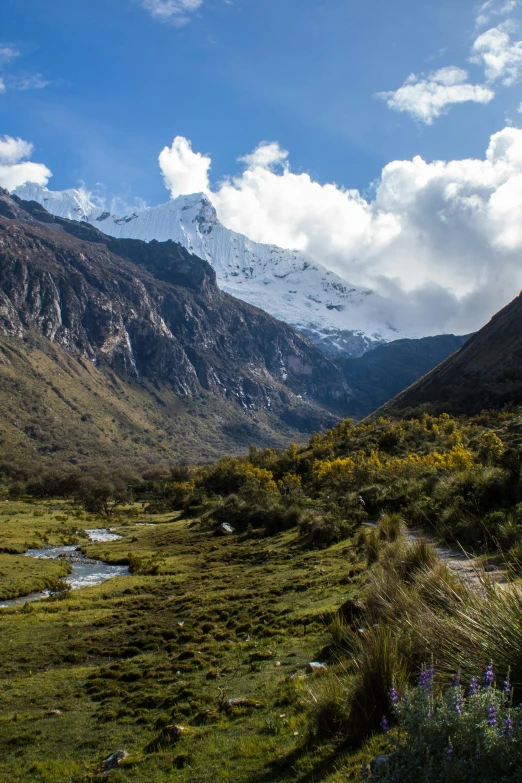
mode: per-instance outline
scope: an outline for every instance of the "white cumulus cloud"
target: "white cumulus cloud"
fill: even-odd
[[[3,135],[0,139],[0,185],[10,191],[27,182],[34,182],[45,186],[52,175],[50,170],[43,164],[33,162],[26,159],[31,157],[33,150],[32,144],[19,138],[15,138]]]
[[[513,41],[506,30],[496,27],[489,30],[480,35],[474,42],[471,59],[474,63],[483,65],[487,81],[492,83],[500,79],[505,86],[510,86],[520,79],[522,75],[522,41]]]
[[[454,65],[445,67],[428,74],[411,74],[402,86],[397,90],[377,93],[377,96],[383,98],[390,109],[407,113],[414,118],[429,125],[452,105],[466,102],[489,103],[495,96],[492,86],[498,82],[507,87],[517,82],[522,76],[522,41],[514,41],[510,35],[518,28],[513,18],[505,18],[502,22],[479,35],[473,44],[469,61],[484,68],[486,84],[469,84],[467,71]],[[522,0],[488,0],[480,6],[476,22],[478,28],[488,24],[493,16],[508,16],[521,4]]]
[[[514,11],[520,3],[520,0],[488,0],[480,6],[476,22],[477,26],[484,26],[489,23],[489,22],[493,16],[504,16],[508,15]]]
[[[434,120],[442,114],[451,106],[459,103],[472,102],[487,104],[495,97],[493,90],[483,85],[473,85],[468,82],[468,72],[452,65],[427,74],[416,75],[412,73],[398,90],[378,93],[378,96],[385,100],[389,108],[399,112],[407,113],[414,118],[428,125],[432,124]]]
[[[282,149],[277,142],[261,142],[255,150],[251,153],[241,157],[240,160],[246,163],[249,168],[263,167],[264,168],[271,168],[275,166],[284,164],[288,157],[288,151]]]
[[[142,6],[151,13],[153,17],[166,22],[170,22],[179,25],[185,24],[189,19],[191,14],[195,12],[202,4],[204,0],[140,0]]]
[[[159,162],[166,186],[170,191],[173,198],[182,194],[202,192],[206,193],[209,188],[208,172],[211,164],[210,158],[192,150],[191,144],[185,137],[177,136],[170,147],[164,147],[159,156]]]
[[[284,151],[274,146],[271,155],[264,158],[263,145],[246,158],[246,170],[207,191],[225,225],[258,241],[304,250],[318,262],[356,284],[370,287],[386,297],[396,324],[423,333],[450,331],[465,333],[477,328],[522,289],[522,220],[522,130],[510,126],[492,136],[484,158],[427,162],[420,157],[389,163],[382,171],[371,200],[363,197],[359,191],[314,181],[307,173],[293,174]],[[185,182],[198,181],[198,192],[210,166],[210,158],[191,151],[189,142],[181,143],[179,137],[168,151],[182,150]],[[172,190],[169,171],[162,168],[167,186]],[[179,190],[180,178],[173,194],[188,193],[195,189]],[[280,170],[274,170],[273,160],[286,162]],[[171,154],[159,161],[173,164]]]

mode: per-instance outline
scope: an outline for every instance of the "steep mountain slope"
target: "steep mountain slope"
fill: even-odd
[[[423,406],[430,411],[457,414],[472,414],[488,408],[498,408],[508,404],[522,404],[522,295],[520,295],[496,315],[461,348],[441,364],[385,405],[381,410],[387,413],[400,413],[412,408]]]
[[[211,265],[172,242],[160,243],[110,239],[92,227],[51,216],[41,206],[14,200],[4,190],[0,195],[0,331],[17,352],[19,369],[24,361],[28,374],[32,372],[20,346],[35,347],[56,363],[63,350],[84,367],[94,367],[105,379],[98,378],[108,395],[110,385],[124,384],[124,397],[129,384],[140,388],[150,404],[165,407],[165,394],[171,402],[166,407],[164,429],[172,425],[167,415],[190,412],[192,401],[200,401],[193,415],[215,416],[211,429],[221,431],[224,448],[245,446],[245,439],[279,441],[299,430],[304,433],[335,421],[331,413],[344,412],[351,394],[338,369],[304,336],[261,311],[218,290]],[[18,388],[13,360],[5,350],[0,370],[5,378],[11,374],[13,388]],[[35,382],[41,398],[41,383],[54,381],[50,364]],[[209,450],[194,429],[193,456]],[[79,413],[89,415],[89,402],[84,398]],[[81,368],[70,368],[69,376],[82,376]],[[68,403],[72,393],[60,390]],[[190,416],[186,416],[185,426],[193,427]]]
[[[360,357],[344,358],[338,359],[336,363],[341,369],[345,378],[353,393],[349,406],[350,415],[357,418],[365,417],[399,393],[455,352],[468,340],[470,336],[441,335],[416,339],[403,339],[377,346]]]
[[[129,381],[105,366],[97,366],[85,359],[72,356],[64,349],[44,338],[31,334],[23,339],[0,337],[0,472],[16,477],[35,471],[35,460],[69,462],[75,464],[103,461],[109,464],[141,465],[178,462],[205,462],[219,459],[224,453],[233,454],[246,450],[251,442],[266,446],[283,446],[292,440],[302,440],[304,435],[278,417],[262,411],[247,416],[239,407],[206,392],[194,397],[182,397],[174,393],[168,384],[144,379]]]
[[[224,290],[305,332],[329,356],[360,355],[373,345],[400,337],[392,322],[385,301],[372,291],[357,289],[301,252],[258,243],[224,227],[217,218],[216,211],[204,194],[181,196],[162,205],[135,211],[127,215],[113,215],[92,203],[83,192],[74,189],[54,192],[30,182],[14,192],[22,199],[37,201],[55,216],[88,222],[113,237],[165,241],[171,239],[212,264],[216,272],[218,285]]]

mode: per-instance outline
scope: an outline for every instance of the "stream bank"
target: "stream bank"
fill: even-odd
[[[124,565],[112,565],[96,559],[86,557],[76,545],[67,546],[52,546],[36,549],[31,549],[26,552],[25,556],[36,558],[65,558],[71,563],[72,572],[61,580],[73,590],[100,584],[112,578],[129,574],[129,567]],[[8,600],[0,601],[0,609],[48,598],[52,592],[48,590]],[[109,542],[121,538],[121,536],[107,529],[89,529],[85,531],[92,542]]]

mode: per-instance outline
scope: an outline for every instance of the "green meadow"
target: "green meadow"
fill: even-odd
[[[123,512],[120,541],[84,545],[86,555],[132,564],[134,574],[36,603],[0,610],[1,664],[1,744],[0,779],[15,781],[96,781],[99,762],[119,749],[130,755],[103,779],[114,781],[205,781],[312,780],[317,771],[333,770],[343,755],[337,738],[316,748],[309,736],[307,720],[315,686],[324,674],[306,675],[308,662],[329,658],[329,626],[339,606],[358,591],[360,565],[347,541],[317,552],[308,550],[293,530],[270,538],[215,537],[198,523],[176,519],[177,514],[140,515],[127,521]],[[67,503],[40,516],[33,504],[16,503],[16,520],[24,520],[12,537],[13,546],[34,543],[41,534],[50,542],[63,542],[65,518],[76,519]],[[179,738],[171,736],[168,726],[184,726]],[[96,527],[101,521],[83,518],[82,525]],[[229,699],[246,699],[244,706],[228,703]]]

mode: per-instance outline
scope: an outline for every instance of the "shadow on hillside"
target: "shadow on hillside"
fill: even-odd
[[[269,764],[265,772],[248,778],[247,783],[275,783],[279,781],[290,780],[294,783],[313,783],[336,771],[337,766],[349,748],[346,743],[341,743],[338,748],[332,750],[328,758],[322,758],[309,770],[299,773],[295,766],[301,757],[313,750],[306,746],[302,746],[276,761]]]

